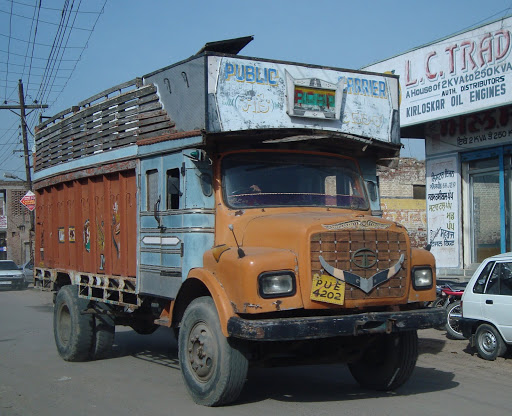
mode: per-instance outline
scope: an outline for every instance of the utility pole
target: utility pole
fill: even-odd
[[[23,84],[21,78],[18,83],[19,99],[19,105],[0,105],[0,109],[16,110],[20,110],[20,112],[22,135],[25,162],[26,178],[27,184],[30,190],[32,190],[32,184],[30,166],[28,143],[27,132],[26,113],[25,109],[37,109],[48,108],[48,105],[44,104],[30,105],[25,105],[24,97]]]
[[[32,184],[30,166],[28,145],[26,120],[24,96],[23,85],[22,80],[19,80],[18,88],[19,92],[20,113],[21,121],[22,136],[24,152],[25,164],[26,175],[26,179],[29,190],[32,190]],[[31,215],[31,232],[34,228],[33,219],[33,215]]]
[[[25,105],[23,86],[22,80],[20,79],[18,84],[19,98],[19,105],[0,105],[0,109],[16,110],[20,110],[21,125],[23,145],[25,163],[26,177],[26,184],[30,191],[32,191],[31,167],[30,164],[28,144],[26,116],[26,109],[35,109],[48,108],[48,105],[41,104],[37,105]],[[34,212],[30,210],[30,222],[29,239],[30,257],[33,258],[32,246],[33,234],[35,230]]]

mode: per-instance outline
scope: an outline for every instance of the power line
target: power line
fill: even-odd
[[[23,58],[29,57],[25,54],[21,54],[13,52],[7,51],[0,49],[0,52],[8,53],[8,54],[16,56],[25,57]],[[74,59],[62,59],[62,61],[72,62],[76,62],[78,60]],[[32,59],[35,59],[48,61],[48,58],[33,57]]]
[[[1,34],[0,32],[0,36],[8,38],[10,43],[10,40],[13,40],[30,44],[36,46],[38,46],[51,47],[52,45],[41,43],[34,42],[29,40],[29,41],[11,36],[9,33],[9,35]],[[80,46],[67,46],[63,48],[66,49],[80,49],[84,47]]]
[[[8,53],[7,60],[7,67],[6,80],[5,95],[3,96],[7,97],[7,82],[9,65],[9,61],[10,53],[9,55],[10,47],[10,43],[11,37],[10,37],[12,29],[12,16],[13,4],[11,1],[11,14],[9,18],[9,33],[8,50],[7,55]]]
[[[30,20],[31,18],[21,15],[15,13],[11,13],[11,16],[15,16],[21,18]],[[40,20],[41,23],[43,23],[55,26],[59,26],[60,25],[53,22],[49,22],[44,20]],[[79,27],[75,27],[76,30],[91,32],[91,29]],[[0,10],[0,13],[8,14],[10,13],[3,10]]]
[[[12,0],[9,2],[16,4],[28,7],[35,8],[36,6],[18,1],[12,1]],[[100,12],[94,11],[77,11],[77,13],[84,14],[97,14]],[[40,9],[46,10],[57,11],[61,12],[61,9],[54,8],[48,7],[40,7]],[[6,1],[8,0],[4,0],[2,1]]]

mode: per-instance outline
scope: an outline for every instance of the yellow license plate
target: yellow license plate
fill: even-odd
[[[341,305],[344,305],[345,282],[341,282],[334,277],[329,275],[321,275],[315,274],[313,278],[310,299],[312,300]]]

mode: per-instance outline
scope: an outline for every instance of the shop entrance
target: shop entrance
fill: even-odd
[[[468,210],[465,210],[466,214],[465,219],[469,225],[470,249],[470,263],[480,263],[487,257],[509,251],[511,246],[512,225],[510,219],[510,208],[512,204],[511,196],[512,192],[511,149],[502,147],[488,151],[471,153],[462,155],[463,162],[467,162],[466,167],[468,188]]]

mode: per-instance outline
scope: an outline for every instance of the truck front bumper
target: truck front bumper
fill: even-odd
[[[443,326],[446,322],[446,312],[444,308],[428,308],[411,311],[387,312],[374,312],[350,315],[265,319],[256,320],[233,317],[229,319],[227,329],[231,337],[257,341],[283,341],[315,339],[343,336],[353,336],[367,334],[399,332]]]

